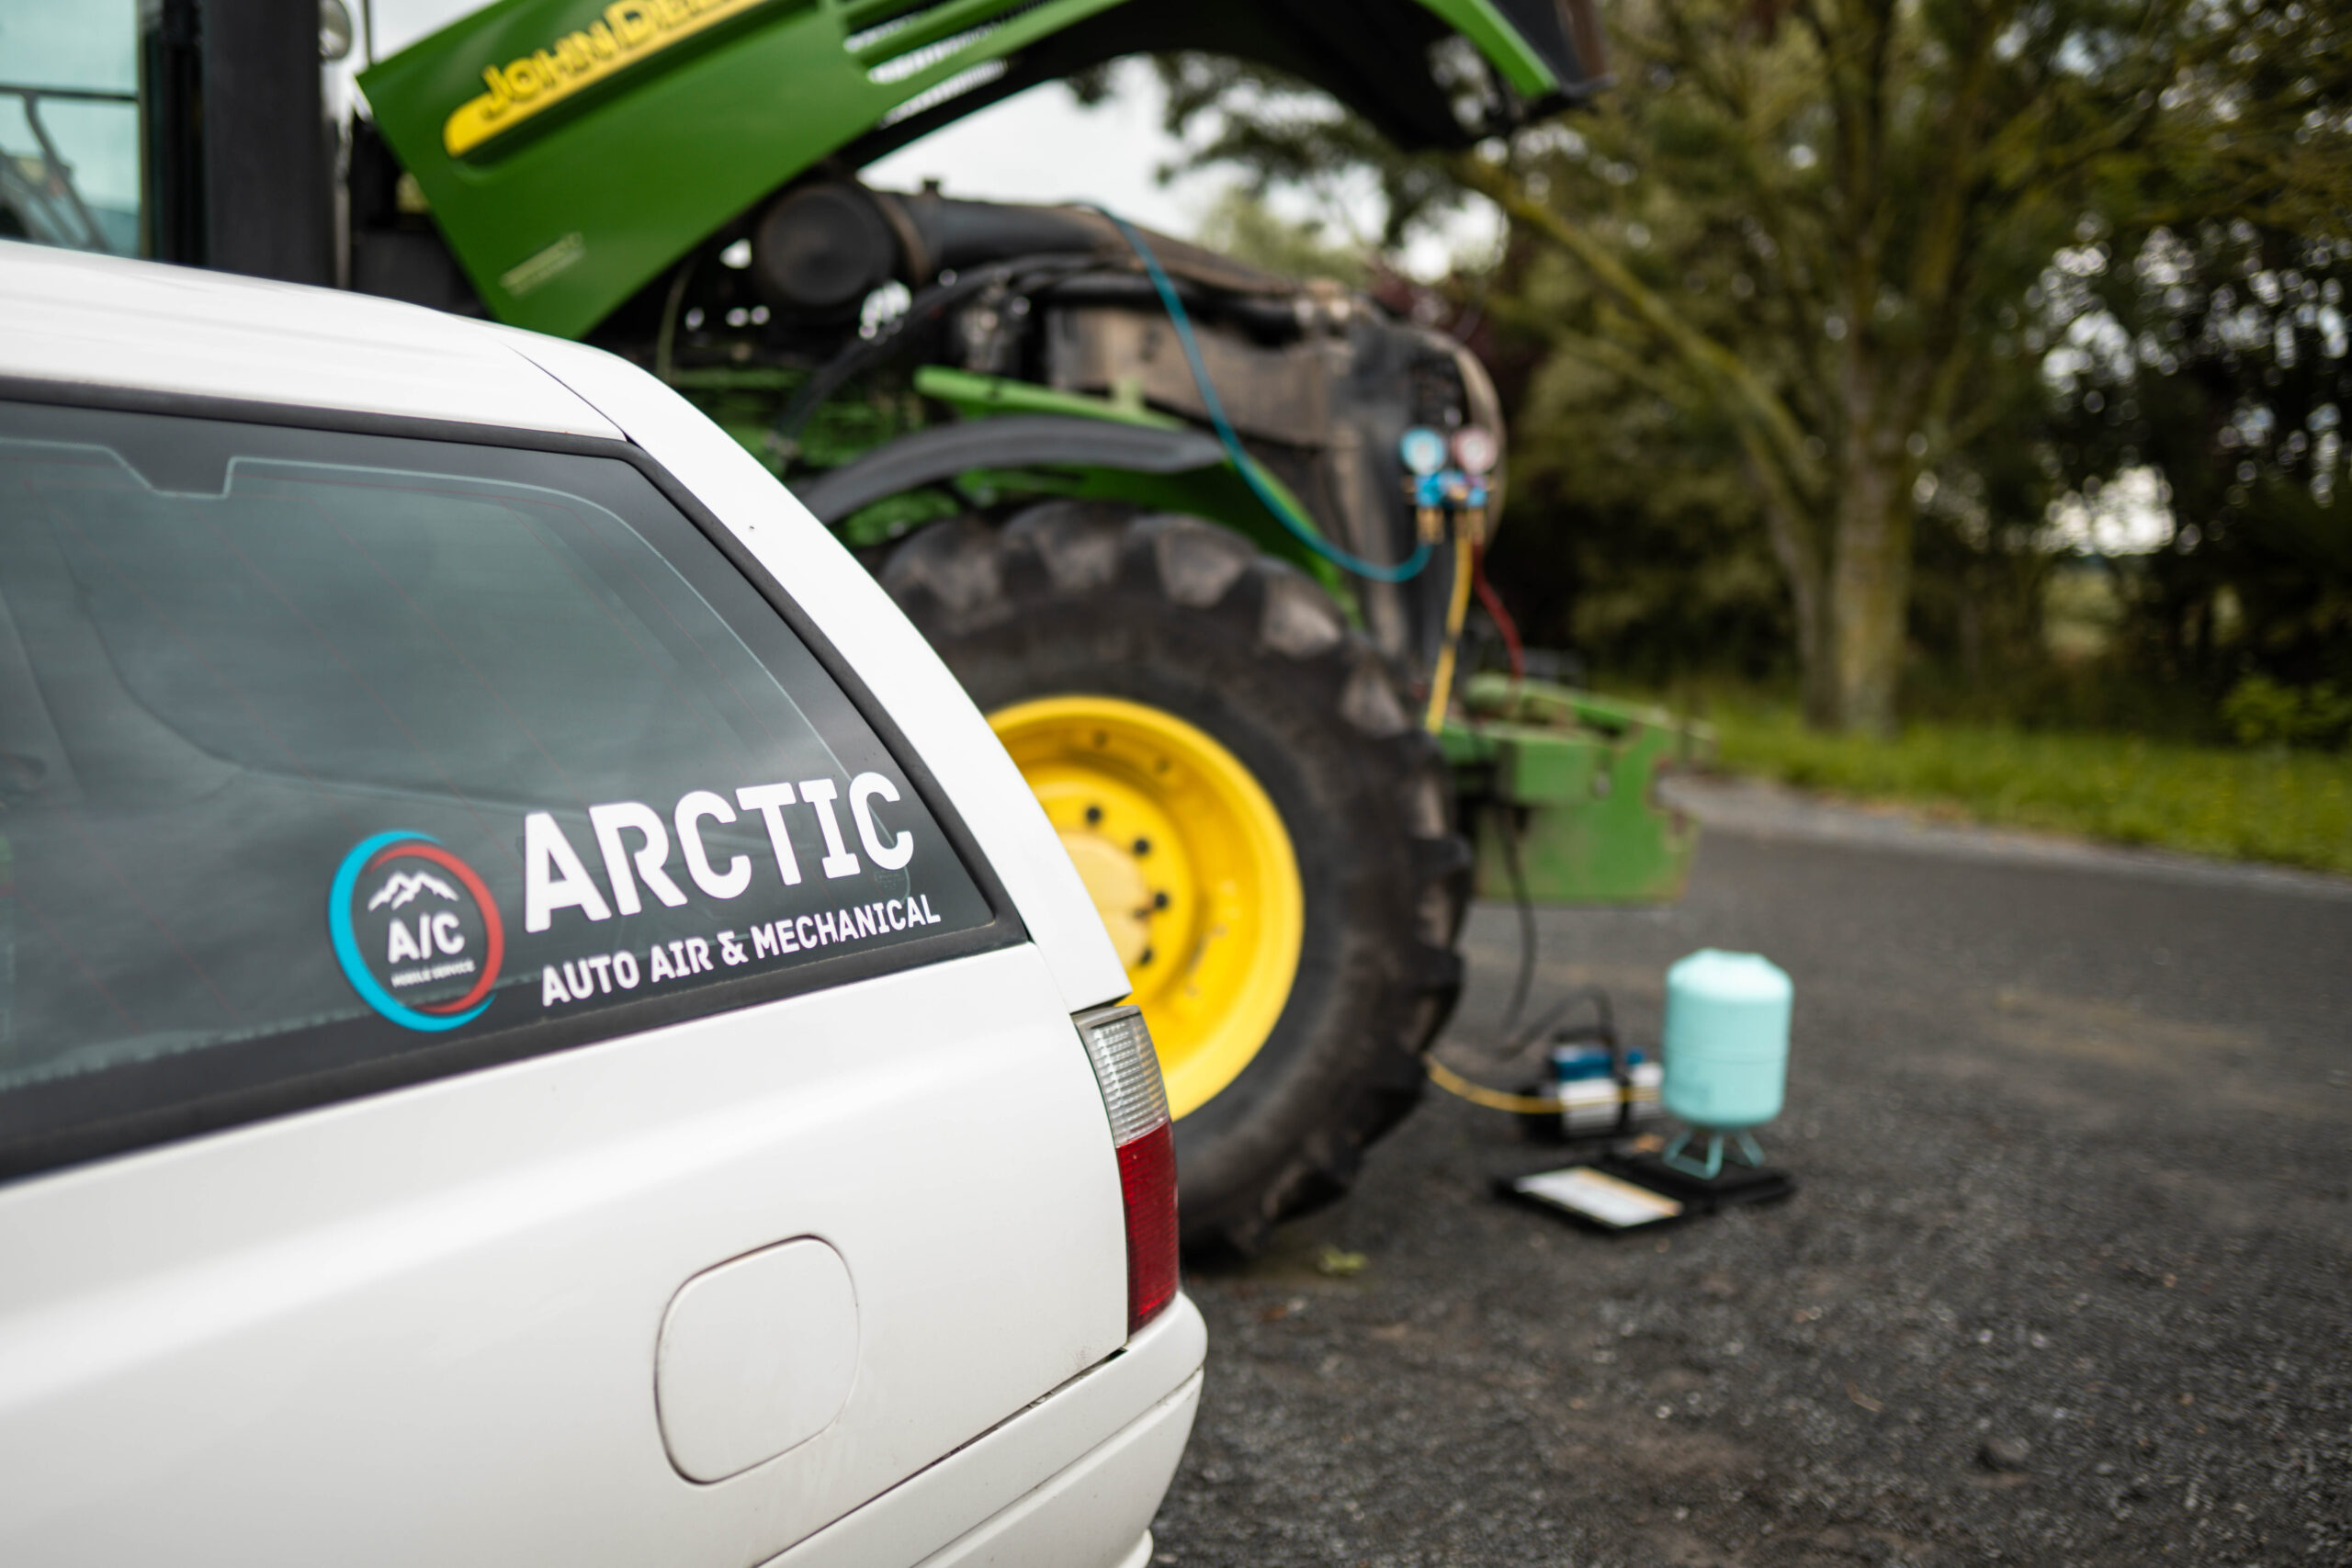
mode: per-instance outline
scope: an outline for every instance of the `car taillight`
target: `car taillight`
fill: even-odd
[[[1128,1331],[1131,1336],[1171,1303],[1178,1287],[1178,1242],[1175,1168],[1170,1112],[1154,1048],[1141,1010],[1131,1004],[1090,1010],[1074,1020],[1094,1071],[1111,1126],[1121,1181],[1125,1229],[1128,1292]]]

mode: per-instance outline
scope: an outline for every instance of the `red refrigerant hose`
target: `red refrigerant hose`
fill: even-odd
[[[1514,681],[1524,678],[1524,657],[1519,631],[1511,616],[1486,575],[1484,569],[1484,549],[1482,545],[1474,548],[1473,566],[1475,587],[1479,602],[1494,621],[1504,641],[1510,674]]]

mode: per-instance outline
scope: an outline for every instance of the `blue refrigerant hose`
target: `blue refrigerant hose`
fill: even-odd
[[[1433,555],[1431,543],[1422,540],[1406,560],[1393,567],[1366,560],[1331,543],[1272,487],[1257,460],[1245,450],[1226,415],[1202,356],[1189,317],[1177,291],[1142,234],[1126,220],[1104,208],[1093,208],[1115,227],[1140,260],[1169,316],[1186,357],[1210,422],[1234,468],[1277,522],[1308,549],[1341,570],[1375,581],[1398,584],[1418,576]]]

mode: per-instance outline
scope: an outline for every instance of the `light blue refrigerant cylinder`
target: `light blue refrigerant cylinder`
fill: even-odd
[[[1741,1132],[1772,1121],[1782,1110],[1791,1028],[1792,985],[1787,974],[1761,955],[1702,949],[1679,960],[1668,971],[1663,1039],[1664,1074],[1661,1094],[1666,1111],[1685,1123],[1714,1133]]]

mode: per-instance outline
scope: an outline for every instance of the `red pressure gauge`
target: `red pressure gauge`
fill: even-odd
[[[1469,474],[1482,476],[1492,473],[1499,458],[1499,446],[1494,434],[1482,427],[1469,424],[1455,432],[1452,438],[1452,448],[1457,468]]]

